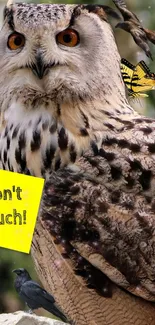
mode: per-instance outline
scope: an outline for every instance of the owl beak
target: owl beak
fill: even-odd
[[[44,64],[41,52],[39,51],[37,51],[35,63],[32,66],[32,71],[36,77],[37,76],[40,79],[42,79],[47,72],[47,66]]]

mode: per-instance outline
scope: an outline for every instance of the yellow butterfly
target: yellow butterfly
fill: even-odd
[[[144,93],[141,92],[146,91],[148,91],[154,89],[155,89],[155,74],[151,72],[147,65],[146,65],[144,61],[140,61],[136,66],[133,65],[125,59],[121,59],[121,69],[123,80],[128,90],[130,98],[131,97],[148,97],[148,95]]]

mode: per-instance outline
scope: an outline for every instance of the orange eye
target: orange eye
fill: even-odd
[[[79,36],[77,32],[75,30],[71,29],[69,29],[69,28],[59,33],[56,38],[58,43],[62,44],[62,45],[70,47],[74,47],[78,44],[80,40],[79,41]]]
[[[25,42],[25,37],[21,34],[18,33],[14,33],[10,35],[8,39],[8,43],[7,44],[9,49],[12,50],[16,50],[24,46]]]

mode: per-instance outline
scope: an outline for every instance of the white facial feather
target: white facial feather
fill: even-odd
[[[14,23],[16,31],[24,35],[26,40],[25,45],[22,49],[11,51],[7,46],[7,39],[12,32],[8,27],[7,21],[6,21],[0,34],[0,68],[1,72],[0,83],[1,88],[7,83],[8,91],[20,89],[21,93],[26,88],[31,88],[51,96],[56,94],[61,102],[61,97],[64,99],[64,95],[68,98],[74,96],[97,96],[103,88],[112,89],[111,80],[113,79],[117,88],[117,80],[115,70],[119,64],[119,58],[116,52],[115,44],[113,40],[113,36],[110,30],[110,26],[106,22],[101,20],[97,15],[84,12],[76,18],[72,28],[78,32],[80,39],[80,43],[74,47],[67,47],[56,42],[56,36],[60,31],[65,30],[68,26],[74,6],[64,6],[66,11],[64,15],[60,19],[56,19],[52,21],[42,21],[39,25],[29,18],[29,23],[25,23],[17,14],[19,9],[15,6]],[[44,63],[48,65],[51,62],[55,63],[43,80],[39,80],[33,74],[30,68],[23,68],[35,64],[35,55],[38,48],[42,51]],[[110,53],[109,52],[109,37],[112,38]],[[59,14],[59,6],[57,6],[57,14]],[[108,84],[107,75],[110,76]],[[36,6],[34,6],[34,13],[35,15]],[[7,82],[3,82],[6,76]]]

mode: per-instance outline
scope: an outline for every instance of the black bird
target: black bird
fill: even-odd
[[[41,288],[39,284],[33,281],[30,276],[26,269],[22,268],[21,268],[11,271],[17,274],[14,284],[17,292],[21,298],[27,305],[30,309],[32,311],[35,309],[41,308],[42,307],[43,308],[54,315],[59,318],[64,322],[67,322],[67,318],[65,316],[59,309],[55,302],[55,301],[52,295],[48,293],[45,289]]]

